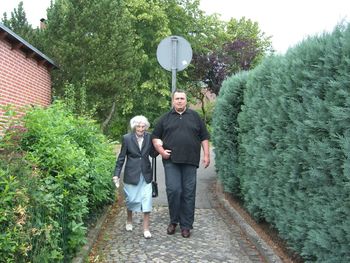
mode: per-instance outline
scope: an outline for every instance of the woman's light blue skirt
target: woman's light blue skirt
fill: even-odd
[[[152,185],[151,183],[147,184],[142,174],[141,173],[139,183],[136,185],[128,184],[124,184],[124,189],[125,199],[126,205],[128,210],[135,212],[151,212],[152,208]]]

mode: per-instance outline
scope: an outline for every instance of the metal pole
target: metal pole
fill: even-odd
[[[172,94],[176,89],[176,81],[177,63],[177,45],[178,39],[176,37],[172,37],[171,39],[172,47],[172,58],[171,62],[172,80]]]

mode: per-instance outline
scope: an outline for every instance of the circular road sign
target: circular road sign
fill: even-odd
[[[191,46],[187,40],[182,37],[178,36],[169,36],[161,41],[158,46],[157,51],[157,58],[160,65],[165,69],[169,71],[176,69],[176,71],[180,71],[185,69],[190,63],[192,58],[192,50]]]

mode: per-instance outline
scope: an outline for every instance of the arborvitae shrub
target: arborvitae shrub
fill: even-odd
[[[244,89],[247,77],[247,73],[243,72],[233,78],[230,78],[224,81],[217,100],[213,115],[213,131],[212,140],[215,147],[214,151],[216,155],[215,165],[220,179],[223,183],[225,191],[233,193],[238,196],[240,196],[240,181],[236,170],[238,166],[238,160],[237,149],[239,144],[238,140],[238,134],[239,128],[237,120],[237,116],[241,110],[241,106],[243,102],[243,89]]]
[[[289,246],[299,253],[309,262],[350,262],[350,227],[348,223],[350,216],[350,152],[350,73],[350,27],[340,25],[332,33],[309,38],[287,52],[285,56],[272,56],[248,74],[244,89],[244,101],[237,119],[231,121],[236,125],[220,130],[222,139],[235,127],[239,127],[238,138],[231,138],[231,144],[237,143],[235,162],[224,160],[225,154],[221,151],[217,151],[218,163],[228,171],[235,171],[233,179],[239,178],[241,192],[247,208],[256,218],[266,220],[276,227]],[[220,93],[216,107],[220,110],[222,100]],[[233,76],[232,83],[239,82],[240,76]],[[222,124],[214,120],[214,131]],[[231,182],[228,177],[224,181]]]

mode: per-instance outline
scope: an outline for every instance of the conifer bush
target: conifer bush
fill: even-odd
[[[338,25],[332,33],[308,38],[283,56],[272,56],[264,60],[262,64],[249,73],[244,89],[244,100],[237,118],[239,130],[237,138],[231,139],[231,143],[240,142],[236,150],[238,157],[236,163],[226,161],[224,153],[218,150],[216,156],[220,163],[221,159],[227,162],[222,178],[226,177],[228,170],[237,171],[233,176],[239,180],[241,194],[248,210],[258,220],[265,220],[271,223],[292,248],[302,256],[306,262],[350,262],[350,227],[348,223],[350,216],[350,151],[350,88],[350,26]],[[232,95],[241,76],[233,76],[230,82],[231,87],[225,87],[225,92],[219,95],[216,116],[225,115],[221,109],[231,102],[224,101],[229,91]],[[222,128],[220,122],[214,122],[214,134],[225,137],[233,127]],[[231,182],[228,178],[223,182]],[[218,169],[219,177],[222,170]]]
[[[247,74],[243,72],[236,77],[224,81],[218,97],[213,115],[213,126],[217,128],[211,133],[213,134],[212,139],[214,147],[215,157],[216,155],[215,164],[216,168],[221,181],[223,182],[224,190],[232,193],[240,197],[240,182],[236,170],[238,166],[238,156],[237,152],[238,144],[238,133],[239,129],[237,119],[239,113],[243,102],[243,90],[246,84]]]

